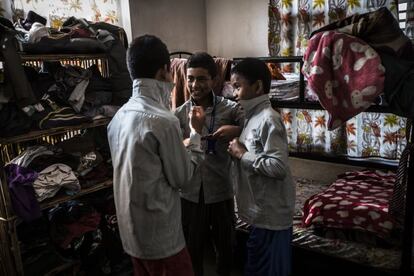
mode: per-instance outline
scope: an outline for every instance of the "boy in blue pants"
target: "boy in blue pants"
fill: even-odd
[[[234,139],[229,143],[228,153],[238,161],[235,165],[236,173],[236,196],[239,215],[253,226],[247,242],[247,263],[245,269],[246,275],[285,276],[291,274],[291,250],[292,228],[295,198],[295,188],[288,164],[288,151],[286,131],[279,114],[271,106],[268,94],[270,89],[271,75],[265,63],[257,59],[251,58],[246,58],[233,67],[231,74],[231,81],[234,88],[234,95],[244,109],[246,118],[246,122],[240,137]]]

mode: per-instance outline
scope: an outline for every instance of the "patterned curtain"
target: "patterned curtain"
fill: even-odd
[[[303,55],[307,45],[307,41],[312,31],[332,22],[339,20],[356,13],[362,13],[372,11],[384,6],[389,8],[397,19],[397,0],[270,0],[268,9],[269,13],[269,21],[268,44],[270,56],[282,56]]]
[[[297,152],[319,152],[332,153],[336,155],[344,155],[354,157],[381,157],[389,159],[398,159],[406,144],[405,134],[406,119],[397,116],[393,114],[367,113],[361,113],[346,122],[346,126],[332,131],[327,131],[327,121],[328,115],[326,111],[322,110],[310,110],[280,109],[281,116],[286,127],[290,151]]]
[[[300,152],[306,151],[331,153],[356,157],[381,157],[389,159],[398,159],[405,146],[405,128],[406,120],[392,114],[368,113],[362,113],[348,121],[345,126],[332,131],[327,131],[327,121],[328,115],[326,111],[281,109],[281,114],[287,130],[290,150]],[[307,42],[313,30],[318,29],[323,26],[356,13],[362,13],[375,10],[386,5],[397,18],[397,0],[269,0],[269,20],[268,47],[270,56],[290,56],[294,55],[302,56],[307,46]],[[282,70],[288,70],[292,67],[284,65]]]

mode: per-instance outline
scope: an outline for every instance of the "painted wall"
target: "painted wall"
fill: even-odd
[[[123,0],[125,1],[120,1],[118,2],[118,6],[119,16],[120,26],[122,26],[124,30],[125,31],[129,42],[131,42],[132,37],[131,22],[130,10],[129,1]]]
[[[213,55],[230,58],[235,57],[258,56],[268,56],[267,40],[268,22],[268,0],[206,0],[207,44],[208,52]]]
[[[131,17],[131,23],[132,37],[136,37],[145,34],[152,34],[161,38],[167,45],[170,52],[179,50],[193,52],[197,50],[207,50],[206,35],[206,23],[205,0],[177,0],[173,1],[169,0],[129,0],[129,6]]]

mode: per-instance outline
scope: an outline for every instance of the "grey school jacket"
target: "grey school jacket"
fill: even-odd
[[[200,135],[196,134],[190,137],[193,151],[186,150],[183,144],[181,132],[178,119],[170,112],[169,107],[171,84],[150,79],[136,79],[133,83],[133,95],[126,104],[122,106],[113,118],[108,127],[108,137],[114,170],[113,181],[114,196],[119,229],[124,250],[131,256],[144,259],[159,259],[171,256],[177,253],[185,247],[185,243],[181,223],[181,210],[179,189],[188,182],[192,176],[195,165],[203,159],[204,154],[200,149]]]
[[[214,153],[206,154],[204,160],[197,168],[191,180],[191,185],[188,185],[181,190],[181,197],[192,202],[198,203],[201,185],[203,185],[204,202],[207,204],[215,203],[234,198],[233,183],[230,172],[232,162],[231,157],[227,152],[228,142],[221,140],[217,140],[214,146],[215,150]],[[239,105],[234,102],[219,96],[214,96],[212,91],[214,97],[213,106],[209,107],[205,110],[206,116],[206,122],[201,135],[205,135],[209,134],[209,128],[212,128],[213,133],[223,125],[236,125],[242,127],[244,122],[244,114]],[[190,133],[188,114],[192,106],[191,100],[187,100],[183,105],[176,109],[175,114],[179,119],[184,138],[188,138]],[[207,141],[205,139],[201,144],[202,150],[207,150]],[[214,112],[214,119],[211,118]]]
[[[288,163],[288,149],[286,131],[279,114],[272,108],[267,94],[252,99],[240,102],[244,109],[246,117],[245,126],[238,140],[245,145],[248,151],[242,157],[240,161],[235,163],[236,175],[236,194],[238,211],[240,216],[257,227],[272,230],[281,230],[286,229],[292,226],[295,202],[295,187],[291,175]]]

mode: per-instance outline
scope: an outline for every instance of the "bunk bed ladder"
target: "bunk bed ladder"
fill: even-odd
[[[404,228],[402,244],[401,274],[402,275],[413,275],[412,270],[412,265],[413,237],[413,233],[414,199],[414,189],[413,185],[414,181],[414,146],[413,141],[414,133],[414,129],[412,125],[413,120],[407,120],[407,147],[410,149],[408,165],[407,166],[407,180],[405,212],[404,223]]]

